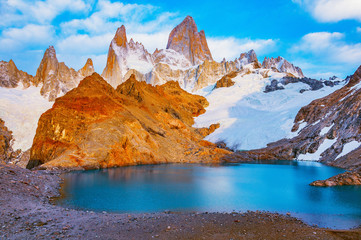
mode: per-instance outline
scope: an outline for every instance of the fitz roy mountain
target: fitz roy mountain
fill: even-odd
[[[265,59],[263,64],[259,63],[255,52],[251,50],[247,53],[241,53],[239,58],[232,61],[226,61],[218,62],[214,61],[208,46],[204,31],[199,32],[195,23],[192,17],[187,16],[184,21],[174,28],[169,36],[168,43],[166,49],[156,50],[151,54],[147,51],[141,43],[136,42],[132,39],[128,42],[125,26],[121,26],[117,31],[110,45],[108,54],[107,63],[102,75],[105,80],[114,87],[116,87],[127,79],[132,74],[136,75],[137,80],[146,82],[153,85],[160,85],[170,81],[177,81],[183,89],[193,92],[214,83],[227,74],[236,71],[244,70],[244,66],[253,63],[255,69],[266,69],[287,74],[294,77],[304,77],[301,69],[294,66],[286,60],[281,57],[274,59]]]
[[[92,60],[88,59],[84,67],[77,71],[58,61],[54,47],[48,47],[34,77],[18,69],[13,61],[0,61],[0,117],[4,128],[3,154],[8,162],[25,162],[28,168],[54,168],[89,169],[141,164],[175,162],[212,162],[227,161],[232,158],[237,160],[274,159],[292,159],[317,160],[343,167],[358,169],[360,161],[347,159],[360,147],[357,127],[358,115],[357,99],[359,80],[359,69],[351,78],[341,79],[334,77],[327,80],[318,80],[305,77],[301,69],[282,57],[264,58],[263,63],[259,62],[255,51],[251,49],[232,61],[214,61],[208,46],[205,32],[198,29],[192,17],[188,16],[170,32],[166,48],[149,53],[142,44],[132,39],[128,40],[125,25],[119,27],[110,43],[106,65],[101,75],[95,73]],[[343,111],[348,107],[353,106],[349,111]]]

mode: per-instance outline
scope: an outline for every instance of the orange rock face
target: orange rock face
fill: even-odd
[[[198,33],[197,27],[192,17],[188,16],[183,20],[183,22],[176,26],[171,32],[168,40],[167,49],[172,49],[184,55],[193,65],[197,65],[201,63],[206,60],[213,60],[210,50],[209,50],[204,31],[202,30]]]
[[[193,117],[203,113],[207,102],[205,98],[187,93],[179,87],[178,83],[169,82],[161,86],[154,87],[144,82],[136,81],[134,75],[115,90],[97,74],[95,73],[80,82],[79,86],[56,100],[52,108],[43,114],[39,120],[37,132],[31,150],[30,160],[27,167],[31,168],[40,165],[45,168],[53,168],[53,167],[78,169],[89,169],[131,165],[176,162],[218,161],[229,152],[218,148],[213,144],[206,144],[201,140],[203,136],[192,127]]]

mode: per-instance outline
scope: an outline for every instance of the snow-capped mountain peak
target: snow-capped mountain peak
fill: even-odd
[[[129,70],[133,69],[143,74],[150,72],[153,67],[152,57],[140,42],[135,42],[132,38],[128,43],[127,40],[126,30],[123,24],[117,31],[110,45],[108,54],[107,63],[102,75],[114,88],[127,79],[123,79]]]

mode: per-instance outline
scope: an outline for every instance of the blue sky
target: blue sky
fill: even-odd
[[[126,26],[128,37],[143,43],[150,53],[156,48],[165,48],[170,31],[189,14],[194,18],[200,30],[205,30],[209,46],[215,60],[220,60],[224,57],[228,60],[232,60],[243,52],[254,49],[261,61],[265,56],[272,57],[282,56],[302,68],[306,76],[320,78],[335,75],[342,77],[352,74],[361,63],[361,0],[268,0],[248,1],[240,0],[210,0],[206,1],[186,0],[179,1],[143,0],[114,1],[108,0],[0,0],[0,60],[14,60],[18,68],[34,75],[45,50],[50,44],[55,46],[59,60],[76,69],[82,67],[88,57],[92,57],[97,72],[101,73],[105,65],[108,48],[117,28],[123,24]]]

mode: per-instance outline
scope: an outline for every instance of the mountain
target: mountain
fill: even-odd
[[[41,95],[49,99],[49,101],[54,101],[56,97],[60,96],[64,94],[73,88],[77,86],[81,79],[88,75],[82,75],[84,74],[90,74],[94,72],[94,69],[91,60],[88,60],[84,67],[80,70],[78,72],[73,69],[66,66],[64,62],[58,62],[55,50],[53,46],[50,46],[45,52],[42,60],[34,78],[35,85],[42,84]]]
[[[14,88],[18,86],[20,84],[24,87],[26,88],[34,84],[34,77],[18,69],[13,61],[13,60],[8,61],[10,62],[0,61],[0,87],[10,88]]]
[[[135,74],[137,80],[146,82],[153,85],[162,85],[169,81],[175,81],[179,83],[182,88],[188,91],[193,92],[215,83],[221,78],[226,75],[236,71],[243,71],[249,67],[244,68],[245,65],[253,64],[252,68],[257,69],[263,68],[283,73],[289,73],[289,76],[296,77],[304,77],[300,68],[296,67],[281,57],[264,61],[264,67],[259,62],[257,56],[254,50],[245,53],[241,53],[239,58],[232,61],[226,61],[218,62],[214,61],[208,46],[204,31],[198,31],[195,21],[192,17],[188,16],[170,32],[166,49],[157,49],[151,54],[147,51],[141,43],[135,42],[131,39],[128,43],[126,32],[124,25],[119,28],[110,44],[106,66],[101,76],[111,85],[115,88],[127,79],[131,74]]]
[[[205,112],[204,108],[208,104],[205,98],[185,92],[176,82],[168,82],[163,85],[155,87],[136,80],[134,75],[115,89],[95,73],[80,82],[79,86],[56,100],[52,108],[43,114],[39,121],[31,152],[28,168],[32,168],[39,165],[43,168],[68,168],[89,169],[131,165],[176,162],[195,162],[206,161],[216,162],[230,152],[218,148],[213,144],[202,140],[207,129],[196,129],[192,127],[194,117]]]
[[[187,16],[184,20],[171,31],[168,41],[166,49],[171,49],[182,54],[194,65],[200,65],[203,61],[207,60],[212,61],[213,59],[207,43],[204,31],[202,29],[199,33],[196,25],[194,20],[191,16]]]
[[[153,68],[153,64],[152,57],[144,47],[141,43],[135,42],[131,38],[130,42],[127,41],[126,30],[123,24],[117,31],[111,43],[109,48],[106,66],[103,71],[102,75],[108,82],[111,85],[115,88],[125,80],[125,76],[128,71],[132,69],[136,70],[142,74],[149,72]]]
[[[110,44],[106,66],[102,74],[103,78],[114,90],[118,100],[124,98],[125,92],[117,92],[119,86],[124,84],[130,78],[155,87],[162,86],[176,82],[181,89],[201,95],[210,101],[206,113],[195,119],[195,126],[203,129],[201,135],[211,134],[205,138],[214,143],[223,142],[234,150],[246,150],[265,147],[269,143],[287,137],[292,137],[296,134],[291,132],[293,120],[300,108],[319,97],[323,97],[342,87],[343,82],[339,79],[321,80],[310,79],[303,76],[302,70],[290,63],[282,57],[266,59],[260,63],[254,50],[242,53],[232,61],[223,60],[219,62],[213,60],[203,31],[199,32],[193,19],[188,16],[170,33],[166,49],[156,49],[151,55],[142,44],[132,39],[128,40],[125,27],[118,28]],[[49,47],[45,52],[35,77],[17,69],[13,61],[0,62],[0,96],[0,116],[14,135],[13,148],[25,151],[31,147],[40,115],[53,105],[52,101],[77,87],[81,79],[94,72],[92,60],[88,59],[84,67],[77,71],[58,61],[54,47]],[[220,127],[209,132],[206,128],[217,123]],[[76,101],[85,96],[80,94],[71,99]],[[137,98],[141,99],[144,92],[139,90]],[[58,106],[54,104],[56,110],[58,114]],[[94,84],[99,87],[105,84]],[[65,110],[66,114],[74,114]],[[101,115],[101,111],[93,114]]]
[[[50,46],[45,52],[42,60],[38,68],[35,77],[18,69],[12,59],[8,62],[0,61],[0,87],[11,88],[17,88],[21,83],[21,87],[26,88],[31,87],[29,86],[41,87],[40,94],[51,101],[54,101],[56,97],[62,95],[71,89],[77,86],[80,80],[86,76],[91,75],[94,71],[92,60],[88,59],[84,67],[78,71],[75,70],[66,66],[64,62],[58,62],[55,50],[53,46]]]

